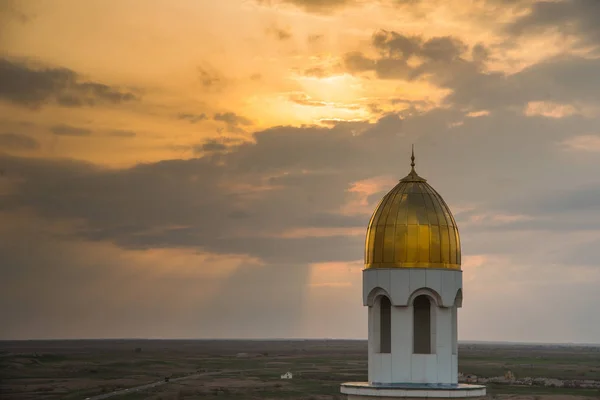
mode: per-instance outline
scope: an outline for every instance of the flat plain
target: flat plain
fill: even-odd
[[[218,398],[223,399],[256,399],[323,400],[344,398],[339,392],[340,383],[350,381],[365,381],[367,377],[367,341],[333,340],[131,340],[0,341],[0,398],[15,400],[44,399],[87,399],[125,389],[132,391],[109,398],[120,400],[166,400]],[[600,380],[600,346],[499,344],[495,343],[462,343],[459,347],[459,372],[490,378],[503,375],[510,370],[518,379],[525,377],[580,381]],[[600,389],[513,385],[488,383],[489,399],[569,400],[600,399]],[[156,382],[161,384],[137,391],[132,388]],[[293,379],[283,380],[280,376],[288,371],[293,373]]]

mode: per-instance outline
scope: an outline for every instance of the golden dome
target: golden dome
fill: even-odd
[[[367,231],[365,251],[365,268],[440,268],[460,270],[461,258],[460,238],[456,223],[447,205],[439,194],[422,178],[414,170],[414,152],[412,153],[411,172],[404,178],[382,199],[372,216]]]

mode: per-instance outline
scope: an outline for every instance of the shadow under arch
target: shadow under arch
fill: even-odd
[[[413,291],[409,297],[408,301],[408,305],[414,305],[414,302],[417,297],[424,295],[430,298],[430,302],[437,307],[440,307],[443,303],[441,296],[438,292],[433,289],[427,287],[423,287]]]

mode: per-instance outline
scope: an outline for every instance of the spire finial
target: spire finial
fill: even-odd
[[[411,160],[411,170],[410,172],[405,178],[401,179],[401,182],[426,182],[426,179],[423,178],[418,175],[415,170],[415,161],[414,148],[414,144],[412,145]]]

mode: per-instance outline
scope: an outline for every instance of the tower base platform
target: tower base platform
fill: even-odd
[[[414,399],[483,399],[486,395],[486,387],[482,385],[458,384],[426,384],[404,383],[374,384],[366,382],[351,382],[341,384],[341,393],[347,395],[348,400],[392,400],[401,399],[405,400]]]

